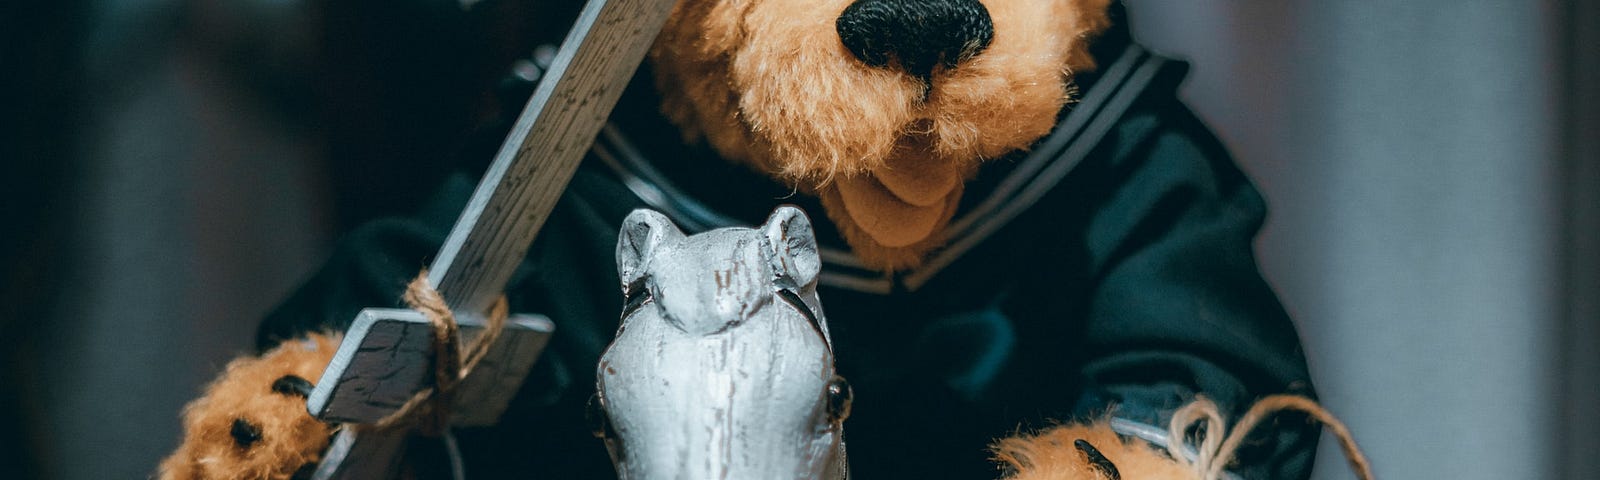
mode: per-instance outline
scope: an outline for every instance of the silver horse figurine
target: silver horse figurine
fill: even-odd
[[[662,213],[636,209],[624,221],[617,245],[617,264],[627,302],[616,338],[602,355],[597,374],[597,392],[589,409],[598,436],[604,439],[621,480],[693,480],[848,479],[842,424],[849,412],[851,393],[848,384],[835,374],[831,342],[815,289],[820,263],[811,224],[799,208],[779,207],[759,229],[723,228],[687,237]]]

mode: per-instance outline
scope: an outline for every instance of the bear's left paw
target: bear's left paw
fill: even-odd
[[[312,334],[303,339],[288,341],[259,357],[244,357],[230,362],[221,377],[208,386],[204,395],[186,406],[183,413],[184,438],[178,449],[161,463],[157,477],[162,480],[204,480],[217,479],[280,480],[305,477],[313,470],[337,427],[316,420],[307,412],[306,399],[314,385],[309,379],[319,378],[339,345],[338,335]]]

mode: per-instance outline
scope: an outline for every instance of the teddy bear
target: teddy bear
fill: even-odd
[[[1148,51],[1132,40],[1119,4],[1094,0],[682,0],[504,293],[512,311],[545,314],[559,327],[497,426],[455,431],[469,475],[475,478],[608,478],[615,473],[604,449],[592,444],[582,413],[593,391],[595,365],[620,316],[613,250],[622,218],[638,207],[659,210],[690,234],[724,226],[759,224],[777,204],[795,204],[812,215],[822,263],[816,287],[827,306],[840,373],[850,378],[855,394],[849,441],[852,474],[860,477],[994,478],[989,442],[1061,422],[1163,429],[1179,409],[1204,395],[1222,416],[1239,417],[1259,398],[1279,394],[1315,398],[1295,328],[1257,268],[1251,243],[1266,214],[1263,201],[1217,140],[1174,94],[1188,66]],[[480,165],[470,161],[445,179],[415,214],[370,221],[346,233],[322,268],[260,323],[257,347],[265,353],[319,331],[343,331],[362,307],[400,306],[401,291],[438,246],[470,195]],[[1227,469],[1242,478],[1305,478],[1319,431],[1290,411],[1241,440]],[[498,138],[517,109],[501,107],[485,138]],[[180,452],[220,439],[190,431]],[[1108,458],[1117,458],[1105,441],[1089,439]]]

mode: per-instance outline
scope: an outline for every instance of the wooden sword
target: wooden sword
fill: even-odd
[[[459,321],[463,338],[470,342],[483,332],[483,316],[498,298],[542,227],[673,7],[675,0],[589,0],[431,265],[428,278]],[[393,414],[416,393],[430,386],[432,331],[421,313],[409,309],[367,308],[358,314],[332,361],[308,399],[309,413],[324,421],[367,425]],[[513,314],[485,356],[457,388],[450,418],[452,425],[488,425],[497,422],[554,329],[548,318]],[[344,428],[337,434],[314,474],[313,479],[393,479],[408,431]]]

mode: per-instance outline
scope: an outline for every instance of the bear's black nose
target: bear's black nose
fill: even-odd
[[[991,43],[994,34],[992,20],[986,8],[976,0],[859,0],[846,8],[836,21],[836,28],[842,42],[858,59],[871,66],[880,67],[896,62],[908,73],[927,80],[936,66],[951,68],[981,52]]]

